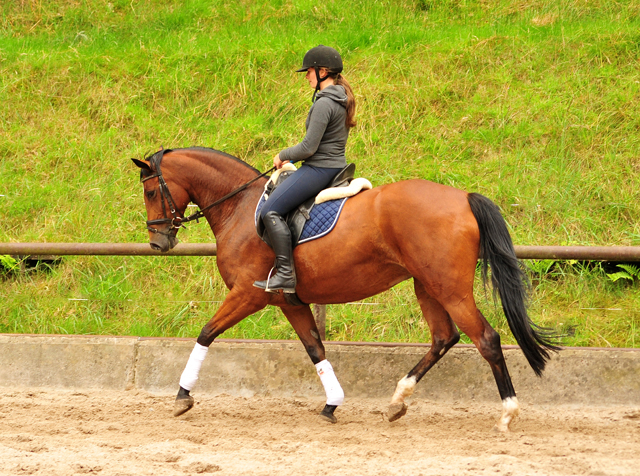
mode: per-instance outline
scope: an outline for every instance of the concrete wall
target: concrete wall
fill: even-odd
[[[15,389],[40,387],[51,388],[121,390],[135,388],[159,394],[176,394],[179,378],[195,342],[191,339],[159,339],[123,337],[0,335],[0,387]],[[550,404],[640,404],[640,349],[565,349],[550,362],[543,378],[536,377],[518,348],[504,347],[506,359],[518,397],[523,402]],[[223,341],[213,343],[203,367],[195,393],[243,395],[302,396],[323,397],[323,390],[314,368],[299,342]],[[429,349],[424,345],[367,345],[327,344],[327,354],[348,397],[391,397],[397,381],[409,371]],[[440,401],[488,400],[499,401],[497,389],[489,367],[472,346],[455,346],[418,386],[415,396]]]

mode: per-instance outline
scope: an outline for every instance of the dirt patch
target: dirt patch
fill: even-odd
[[[500,414],[501,404],[471,403],[447,405],[414,398],[406,416],[394,423],[387,422],[383,415],[388,402],[382,400],[350,399],[336,412],[339,422],[333,426],[316,416],[323,405],[323,399],[280,399],[264,397],[197,396],[194,410],[178,418],[171,417],[173,396],[157,396],[142,392],[65,392],[64,391],[6,392],[0,396],[0,475],[44,474],[53,476],[79,474],[122,475],[279,475],[321,474],[347,476],[356,475],[518,475],[637,475],[640,464],[640,409],[616,406],[588,407],[547,407],[522,405],[522,411],[509,436],[490,431]]]

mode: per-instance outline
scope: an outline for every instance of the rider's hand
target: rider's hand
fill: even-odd
[[[280,159],[279,154],[275,154],[277,155],[275,156],[273,162],[276,169],[281,169],[284,164],[290,162],[288,161],[284,161],[284,162]]]

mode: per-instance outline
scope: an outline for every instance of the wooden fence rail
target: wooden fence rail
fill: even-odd
[[[33,259],[39,256],[54,257],[66,255],[134,256],[215,256],[217,252],[216,243],[191,244],[185,243],[177,245],[174,249],[166,253],[162,253],[151,249],[148,243],[0,243],[0,255],[10,255],[18,257],[29,257]],[[640,261],[640,246],[613,246],[609,247],[597,246],[515,246],[516,254],[520,259],[542,259],[598,261]],[[325,340],[326,316],[326,307],[322,305],[314,305],[314,313],[321,338]]]
[[[147,243],[0,243],[0,255],[25,256],[32,256],[53,255],[57,256],[70,255],[105,255],[128,256],[216,256],[217,247],[215,243],[183,243],[178,245],[171,251],[164,253],[152,250]],[[640,246],[515,246],[516,254],[520,259],[549,259],[564,260],[569,259],[593,261],[640,261]]]

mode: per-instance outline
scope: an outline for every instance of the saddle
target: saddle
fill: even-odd
[[[365,179],[354,179],[355,169],[355,164],[351,163],[341,170],[325,190],[321,191],[318,195],[307,200],[296,209],[288,213],[284,218],[291,232],[292,246],[295,247],[302,242],[322,236],[332,229],[335,224],[335,219],[332,226],[322,234],[309,237],[306,236],[301,240],[305,226],[312,217],[312,211],[321,204],[327,209],[323,211],[325,215],[332,215],[336,219],[342,208],[343,203],[346,197],[354,195],[363,189],[372,189],[371,183]],[[288,163],[274,173],[265,187],[265,191],[258,204],[256,211],[256,225],[257,233],[264,242],[271,246],[269,239],[262,221],[259,217],[259,211],[261,207],[275,189],[297,170],[293,164]],[[330,201],[340,202],[331,207]],[[355,187],[349,187],[353,181]]]

